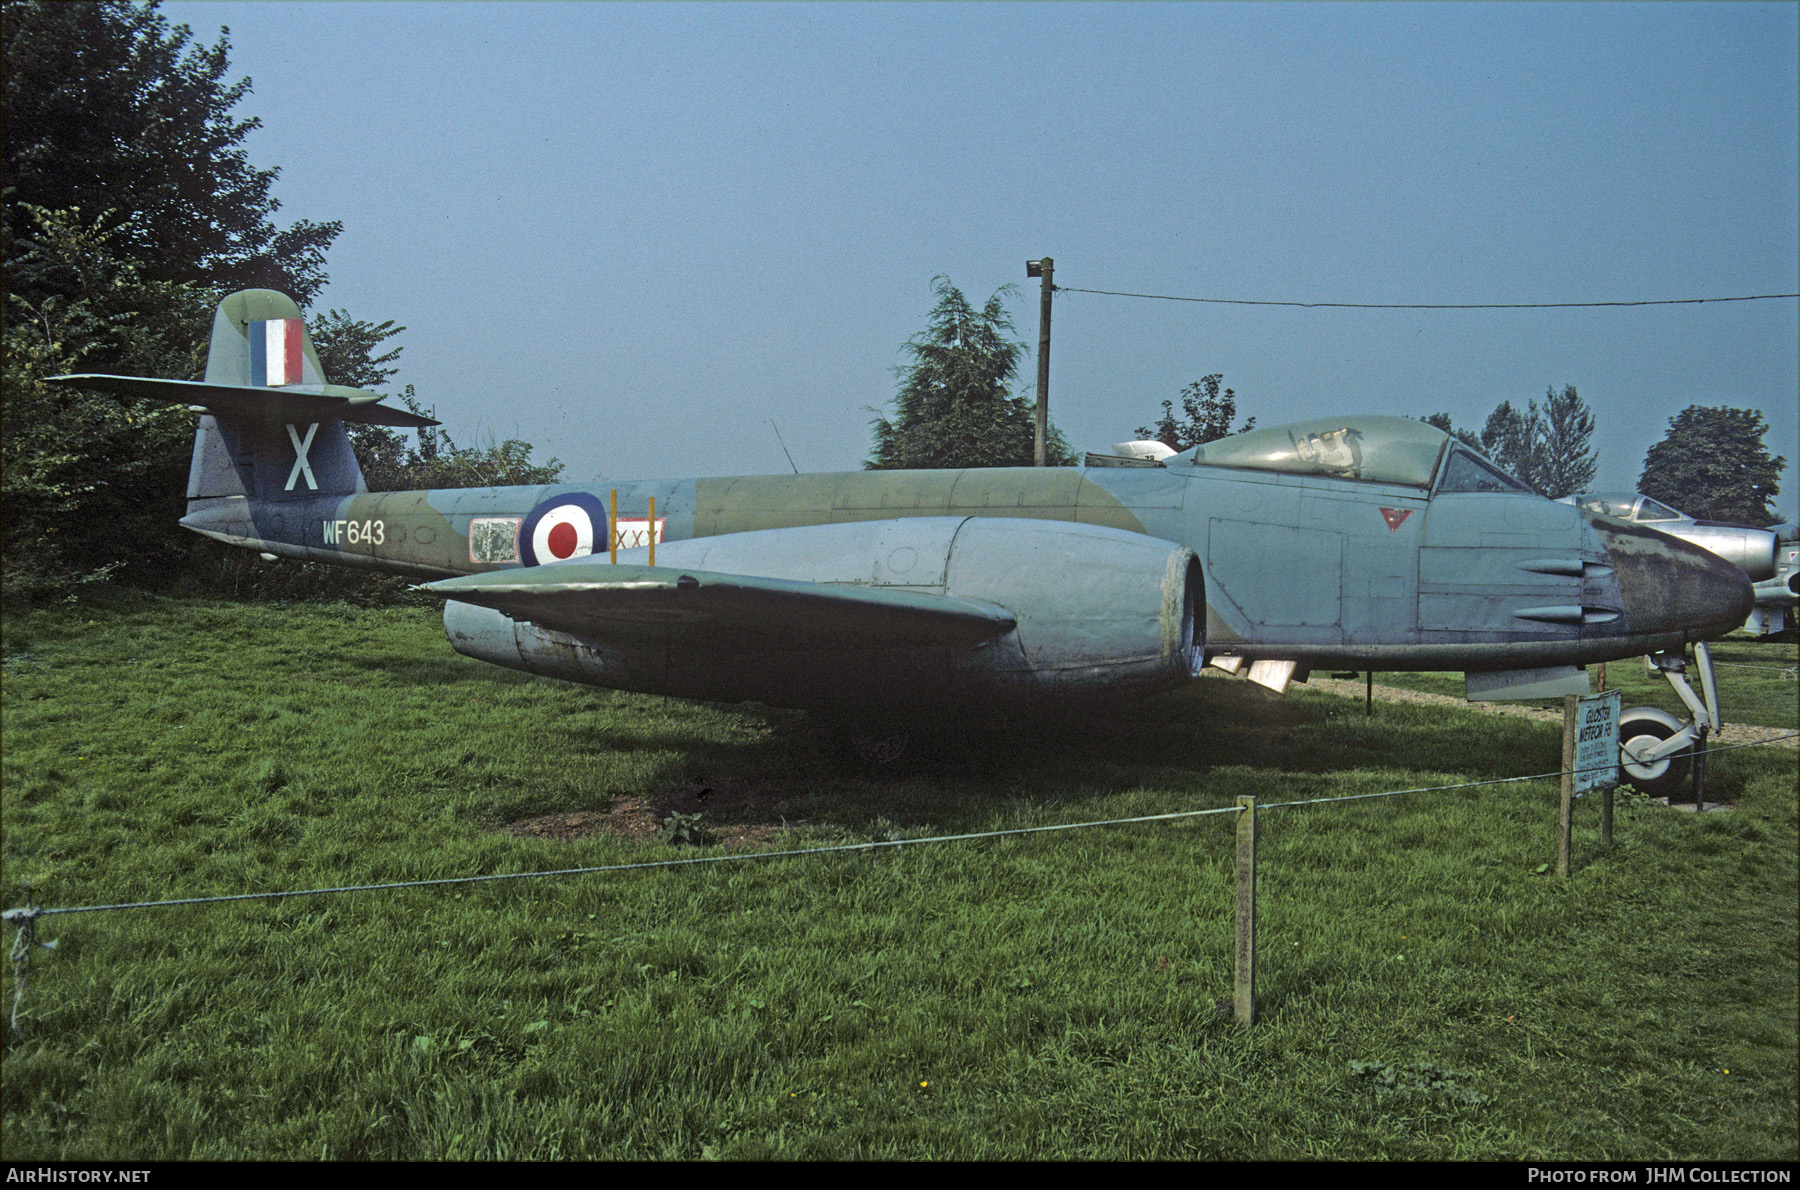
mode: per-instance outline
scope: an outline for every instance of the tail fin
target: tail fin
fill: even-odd
[[[200,411],[187,489],[189,517],[246,499],[253,505],[359,492],[366,488],[344,425],[345,421],[409,427],[439,424],[431,419],[381,405],[379,394],[328,383],[298,307],[289,296],[270,290],[244,290],[226,297],[217,308],[210,340],[206,379],[202,382],[90,374],[55,377],[51,381],[126,396],[177,401]]]
[[[261,502],[365,491],[366,487],[342,420],[320,411],[280,408],[277,400],[265,400],[261,409],[247,401],[248,408],[224,409],[216,401],[199,420],[188,481],[189,512],[195,512],[194,502],[237,496]],[[247,290],[230,295],[217,307],[210,341],[205,384],[265,391],[291,385],[324,388],[327,381],[298,306],[287,295],[271,290]]]

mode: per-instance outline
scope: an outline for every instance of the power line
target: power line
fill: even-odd
[[[1429,310],[1543,309],[1651,306],[1800,298],[1800,294],[1773,294],[1706,298],[1630,301],[1535,303],[1509,303],[1417,304],[1275,301],[1173,296],[1055,286],[1056,292],[1081,293],[1216,304],[1318,308]]]

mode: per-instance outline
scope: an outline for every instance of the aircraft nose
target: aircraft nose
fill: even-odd
[[[1633,634],[1679,633],[1688,641],[1712,638],[1741,625],[1756,604],[1750,577],[1734,563],[1698,546],[1643,526],[1613,521],[1591,521],[1617,573],[1628,631]]]

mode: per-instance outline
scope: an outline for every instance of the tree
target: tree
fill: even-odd
[[[1780,490],[1779,477],[1786,458],[1771,455],[1762,439],[1769,428],[1758,409],[1690,406],[1671,419],[1665,438],[1648,450],[1637,490],[1697,518],[1766,526],[1777,521],[1770,504]]]
[[[325,283],[324,256],[342,224],[299,221],[279,231],[270,219],[280,205],[269,193],[280,170],[252,168],[240,144],[261,121],[233,118],[231,111],[250,91],[249,79],[226,84],[229,45],[225,31],[211,48],[191,44],[187,26],[170,27],[154,4],[107,0],[85,3],[7,0],[0,7],[3,20],[5,117],[0,175],[5,180],[4,255],[11,262],[15,240],[33,233],[29,207],[79,210],[88,218],[111,208],[133,214],[119,229],[118,253],[138,262],[146,282],[205,284],[224,292],[252,286],[281,289],[305,306]],[[8,290],[36,300],[48,294],[25,290],[9,278]]]
[[[308,321],[308,330],[325,376],[330,382],[377,391],[398,371],[397,362],[403,348],[397,345],[381,351],[388,341],[406,329],[389,320],[379,324],[353,319],[347,313],[333,309]],[[348,422],[347,430],[370,491],[405,490],[434,486],[410,483],[410,466],[416,452],[393,427]],[[404,397],[414,412],[424,413],[414,403],[410,384]]]
[[[1448,413],[1438,412],[1419,418],[1424,422],[1442,430],[1477,451],[1483,451],[1480,435],[1454,425]]]
[[[1589,446],[1595,427],[1595,419],[1572,385],[1566,385],[1561,395],[1548,388],[1543,413],[1544,436],[1543,451],[1533,486],[1542,494],[1555,499],[1587,490],[1597,474],[1597,451]]]
[[[519,439],[490,440],[482,447],[458,446],[441,427],[420,427],[418,443],[409,446],[399,432],[386,426],[351,423],[347,427],[369,491],[388,491],[554,483],[561,477],[562,465],[555,457],[540,465],[531,461],[532,445]],[[345,312],[334,309],[310,320],[308,329],[325,374],[332,382],[377,391],[398,371],[397,362],[404,348],[387,342],[407,329],[390,320],[377,324],[352,318]],[[436,411],[420,406],[410,383],[397,399],[413,413],[432,417]]]
[[[494,440],[490,435],[484,447],[459,446],[441,426],[420,427],[418,444],[382,458],[361,457],[365,480],[372,491],[544,484],[555,483],[561,478],[563,464],[553,457],[541,464],[531,462],[533,445],[518,439]],[[424,416],[433,416],[436,409],[422,407],[416,400],[410,384],[398,398],[405,407]]]
[[[1517,410],[1507,401],[1497,406],[1487,419],[1479,436],[1482,451],[1511,474],[1529,484],[1538,462],[1540,451],[1538,430],[1540,421],[1534,403],[1529,412]]]
[[[541,464],[532,462],[533,445],[518,439],[495,440],[490,436],[484,447],[459,446],[440,425],[418,428],[419,442],[410,446],[397,430],[382,426],[353,424],[348,427],[367,488],[373,492],[494,486],[549,484],[561,480],[563,464],[553,457]],[[429,417],[436,411],[418,403],[410,383],[397,398],[410,411]]]
[[[0,0],[5,120],[0,129],[0,180],[5,183],[0,242],[4,263],[4,585],[7,595],[71,595],[105,579],[159,586],[199,572],[194,560],[206,543],[169,530],[179,517],[193,434],[193,417],[178,405],[72,391],[43,384],[44,375],[88,371],[200,379],[213,306],[221,292],[254,284],[283,287],[304,301],[324,283],[323,256],[339,227],[302,222],[280,232],[268,221],[277,204],[268,193],[278,171],[251,169],[239,144],[258,122],[230,117],[250,83],[225,84],[228,42],[190,47],[186,28],[171,29],[151,4],[112,0],[75,4]]]
[[[353,319],[343,311],[333,309],[324,315],[316,315],[309,321],[308,330],[325,376],[331,383],[378,391],[398,370],[396,363],[403,349],[394,345],[379,356],[375,353],[388,341],[406,330],[391,320],[378,324]]]
[[[1561,394],[1549,387],[1543,407],[1533,400],[1522,411],[1503,401],[1489,416],[1479,435],[1455,426],[1448,414],[1434,413],[1421,419],[1488,456],[1504,469],[1542,495],[1556,499],[1587,489],[1597,472],[1597,452],[1589,447],[1595,420],[1573,385],[1567,385]]]
[[[184,544],[168,544],[170,525],[182,515],[182,494],[193,438],[193,417],[178,405],[73,391],[44,384],[43,376],[88,371],[176,377],[197,375],[211,307],[210,295],[193,283],[150,280],[134,256],[119,247],[129,223],[110,214],[86,221],[76,213],[31,207],[29,229],[8,261],[8,283],[21,279],[37,300],[9,290],[5,296],[3,387],[3,473],[5,593],[26,596],[61,594],[113,577],[142,583],[165,580],[185,568]]]
[[[1001,302],[1016,287],[1004,286],[978,312],[948,279],[939,275],[932,284],[938,301],[928,316],[928,327],[902,347],[913,362],[896,370],[901,386],[893,400],[895,419],[877,418],[871,423],[875,439],[874,456],[863,464],[869,469],[1031,466],[1035,455],[1035,400],[1008,394],[1026,345],[1007,338],[1015,329]],[[1046,442],[1046,460],[1054,466],[1074,462],[1065,439],[1051,425]]]
[[[1251,417],[1235,430],[1229,427],[1237,412],[1235,392],[1228,388],[1221,393],[1222,374],[1212,374],[1186,386],[1180,393],[1184,419],[1176,419],[1172,400],[1162,401],[1163,414],[1153,427],[1139,427],[1136,432],[1142,440],[1153,438],[1178,451],[1234,434],[1246,432],[1255,426],[1255,418]]]
[[[177,404],[86,393],[43,384],[43,376],[87,371],[194,380],[203,375],[214,305],[229,290],[260,286],[284,290],[304,306],[325,282],[324,256],[341,225],[305,222],[278,231],[269,219],[279,205],[269,193],[279,171],[251,169],[240,143],[260,122],[229,114],[251,88],[248,80],[226,85],[228,42],[192,47],[187,27],[170,28],[151,2],[42,3],[37,0],[0,0],[4,45],[4,218],[0,223],[4,268],[3,472],[5,595],[70,596],[104,582],[321,597],[389,598],[400,584],[357,584],[354,572],[304,566],[269,570],[199,538],[175,532],[193,441],[193,416]],[[371,479],[398,488],[552,482],[561,463],[532,464],[530,444],[512,440],[469,449],[432,430],[411,448],[393,430],[371,426],[357,441]],[[328,377],[357,387],[379,388],[393,376],[400,349],[387,341],[404,329],[331,311],[310,323]]]

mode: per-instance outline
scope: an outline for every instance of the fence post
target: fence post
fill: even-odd
[[[1707,749],[1708,730],[1707,726],[1701,726],[1697,743],[1694,750],[1693,769],[1693,777],[1696,814],[1705,812],[1705,773]]]
[[[1256,797],[1240,796],[1236,800],[1239,811],[1236,827],[1236,889],[1234,991],[1234,1018],[1247,1027],[1254,1023],[1255,993],[1256,861]]]
[[[1579,712],[1579,695],[1564,695],[1563,739],[1560,787],[1560,801],[1556,869],[1556,875],[1567,878],[1571,873],[1571,859],[1572,807],[1575,778],[1576,745],[1580,719]]]

